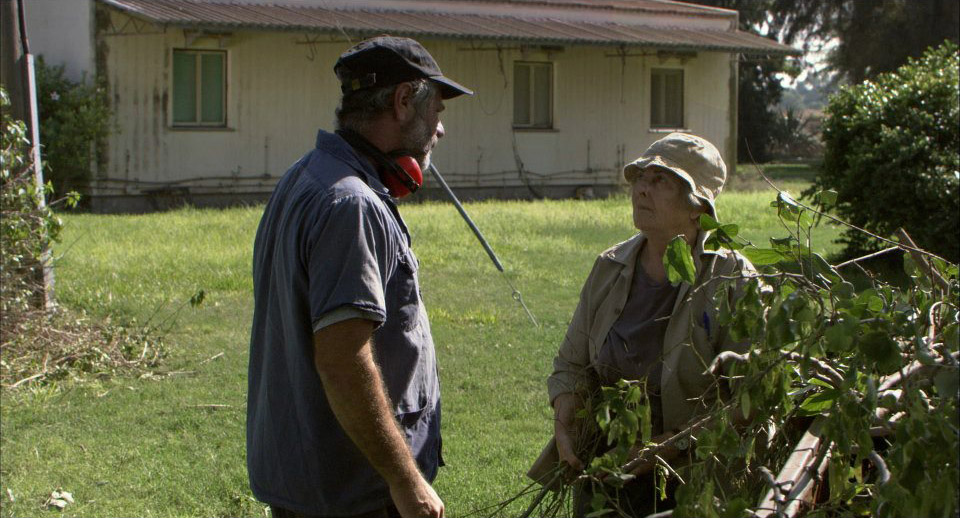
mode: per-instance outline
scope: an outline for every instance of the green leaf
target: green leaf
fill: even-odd
[[[835,205],[838,197],[837,191],[830,189],[818,192],[817,197],[821,205],[825,207],[831,207]]]
[[[852,345],[854,341],[854,336],[855,326],[850,326],[843,323],[839,323],[830,326],[824,332],[824,337],[826,341],[826,345],[828,350],[835,353],[842,353],[848,350]]]
[[[902,359],[900,353],[900,349],[894,340],[890,337],[886,331],[875,330],[867,333],[862,336],[858,343],[859,348],[866,358],[872,362],[881,374],[889,374],[894,372],[899,369],[902,364]]]
[[[745,247],[739,251],[755,266],[770,265],[775,264],[785,259],[784,255],[776,250],[767,248]]]
[[[817,378],[812,378],[810,379],[809,380],[810,384],[815,385],[829,389],[833,389],[835,387],[833,387],[828,383],[824,381]]]
[[[741,395],[741,409],[744,420],[749,419],[751,408],[751,400],[749,392],[744,391]]]
[[[739,226],[735,224],[725,224],[719,227],[718,231],[731,241],[738,235],[739,231]]]
[[[696,269],[694,265],[690,247],[682,236],[677,236],[668,244],[663,261],[669,281],[673,284],[677,284],[682,281],[692,284],[695,282]]]
[[[720,224],[713,217],[706,213],[702,213],[699,220],[700,228],[705,231],[710,231],[719,228]]]
[[[942,398],[957,399],[958,397],[958,391],[960,391],[960,379],[955,371],[949,370],[942,370],[934,376],[934,380],[938,393]]]
[[[821,414],[830,408],[839,395],[838,390],[830,389],[812,395],[808,397],[800,404],[799,414],[808,416]]]

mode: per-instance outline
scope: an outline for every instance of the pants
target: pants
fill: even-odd
[[[324,517],[313,515],[306,515],[271,505],[271,517],[274,518],[401,518],[398,510],[391,503],[388,507],[366,513],[342,517]]]

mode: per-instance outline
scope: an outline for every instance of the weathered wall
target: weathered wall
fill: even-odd
[[[66,76],[75,81],[92,78],[94,74],[93,19],[93,0],[25,0],[24,5],[25,18],[31,52],[35,55],[43,55],[48,65],[64,65]]]
[[[709,139],[723,149],[729,132],[729,53],[700,52],[686,60],[658,58],[654,51],[629,50],[626,57],[619,56],[615,47],[567,47],[549,54],[506,43],[499,52],[491,43],[422,40],[448,75],[478,92],[475,96],[450,100],[442,117],[447,133],[435,154],[435,162],[453,187],[523,187],[518,161],[532,184],[606,185],[619,183],[619,169],[662,135],[649,130],[649,76],[651,67],[677,67],[685,69],[686,128]],[[228,50],[227,129],[181,129],[170,127],[172,49],[188,47],[184,30],[141,24],[135,32],[124,21],[127,16],[111,10],[114,26],[100,35],[107,48],[104,68],[120,131],[110,139],[108,163],[99,173],[98,193],[135,194],[154,188],[187,187],[193,192],[268,192],[277,176],[313,145],[317,128],[331,129],[340,88],[331,70],[337,56],[350,45],[346,41],[332,42],[328,36],[309,36],[325,42],[307,45],[303,34],[275,32],[234,32],[229,38],[198,38],[190,47]],[[554,130],[513,130],[512,63],[517,60],[554,62]]]

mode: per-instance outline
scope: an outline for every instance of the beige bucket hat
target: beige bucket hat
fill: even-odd
[[[717,216],[714,202],[724,186],[727,175],[727,169],[718,149],[707,140],[695,135],[675,132],[655,142],[637,159],[624,167],[623,173],[626,180],[630,181],[641,171],[650,166],[658,166],[671,171],[687,183],[695,196],[708,204],[710,215]]]

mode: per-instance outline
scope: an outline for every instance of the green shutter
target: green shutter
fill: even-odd
[[[224,116],[224,69],[224,55],[220,53],[203,53],[201,57],[201,123],[225,123]]]
[[[175,51],[173,59],[173,123],[187,123],[196,122],[196,108],[197,104],[196,91],[196,55],[191,53]]]
[[[535,119],[532,121],[535,127],[548,128],[552,126],[551,90],[552,90],[550,65],[536,65],[534,68],[534,87]]]
[[[514,123],[517,125],[528,125],[531,121],[530,82],[530,67],[525,64],[515,64],[514,69]]]
[[[666,103],[665,101],[666,113],[665,118],[667,124],[675,128],[683,128],[683,70],[677,70],[666,75],[665,79]]]

